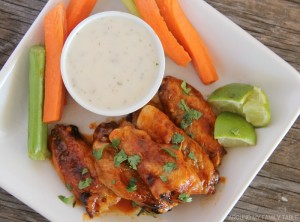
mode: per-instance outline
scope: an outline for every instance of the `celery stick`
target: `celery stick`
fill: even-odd
[[[139,12],[135,4],[134,0],[121,0],[122,2],[131,14],[135,15],[136,16],[141,17]]]
[[[47,124],[44,124],[42,120],[43,109],[44,91],[44,82],[45,60],[45,48],[42,46],[32,46],[29,53],[29,80],[28,111],[28,155],[30,159],[37,160],[44,160],[51,154],[47,148]]]

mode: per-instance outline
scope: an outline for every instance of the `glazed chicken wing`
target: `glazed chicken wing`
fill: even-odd
[[[222,157],[226,152],[224,149],[213,136],[213,132],[215,120],[215,116],[212,110],[203,97],[200,92],[187,83],[184,88],[181,84],[184,82],[174,77],[169,76],[164,78],[163,82],[159,90],[159,97],[165,111],[178,127],[181,127],[188,135],[192,135],[193,139],[199,143],[206,151],[216,167],[220,165]]]
[[[92,217],[98,213],[108,210],[110,206],[116,204],[120,199],[120,197],[116,196],[112,191],[99,182],[95,168],[91,149],[83,139],[79,132],[77,127],[74,126],[56,125],[52,131],[49,140],[49,147],[52,153],[52,162],[57,171],[64,182],[72,187],[72,191],[77,200],[78,200],[84,205],[89,216]]]
[[[137,127],[147,132],[153,140],[159,143],[169,144],[173,144],[173,146],[178,146],[189,169],[191,169],[195,171],[200,179],[202,185],[200,193],[203,194],[215,193],[215,184],[219,181],[219,176],[213,164],[206,153],[199,144],[192,139],[188,136],[169,119],[168,116],[158,109],[150,105],[147,105],[141,110],[136,122]],[[175,142],[176,135],[178,139]]]
[[[125,199],[134,201],[138,205],[144,209],[149,212],[160,213],[166,212],[171,209],[174,205],[162,199],[155,199],[151,192],[149,188],[144,182],[139,175],[137,171],[129,167],[128,163],[123,162],[119,166],[115,166],[115,162],[114,159],[119,151],[113,147],[111,143],[106,143],[101,141],[109,141],[108,136],[111,131],[116,128],[117,124],[113,122],[100,124],[96,129],[94,135],[95,141],[94,139],[93,148],[94,152],[101,152],[102,154],[100,158],[98,157],[95,164],[96,171],[97,171],[99,180],[109,188],[117,195]],[[135,189],[129,189],[130,181],[135,181]]]
[[[157,199],[163,199],[171,203],[181,202],[178,199],[179,194],[186,193],[190,194],[193,190],[193,186],[196,186],[198,176],[190,169],[185,164],[182,153],[167,146],[163,147],[151,140],[150,136],[144,131],[136,129],[133,126],[127,125],[126,126],[113,130],[109,136],[111,141],[117,140],[120,141],[119,147],[129,156],[140,156],[140,161],[137,167],[137,172],[148,187],[153,195]],[[174,155],[169,155],[171,150]],[[169,152],[165,150],[169,150]]]

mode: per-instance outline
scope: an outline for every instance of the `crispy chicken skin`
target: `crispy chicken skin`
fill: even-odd
[[[164,213],[171,209],[175,204],[172,204],[162,199],[155,199],[151,192],[149,188],[144,182],[139,175],[137,171],[129,167],[128,163],[121,163],[120,166],[115,166],[114,162],[114,158],[119,151],[110,144],[112,143],[102,142],[103,141],[108,141],[109,139],[107,133],[112,131],[118,125],[114,122],[110,122],[108,123],[103,123],[98,126],[94,134],[95,139],[93,145],[93,150],[103,149],[102,156],[99,160],[96,160],[95,167],[98,174],[98,179],[116,194],[116,195],[128,200],[132,200],[133,201],[144,209],[149,212],[160,213]],[[136,190],[132,190],[128,191],[128,185],[133,178],[136,180]]]
[[[150,105],[148,105],[142,108],[136,122],[136,126],[141,129],[147,132],[153,140],[159,143],[168,144],[172,144],[172,138],[176,133],[182,135],[184,139],[179,145],[185,162],[189,169],[191,169],[196,172],[201,182],[201,194],[210,194],[215,192],[215,184],[219,181],[219,176],[213,164],[206,153],[199,144],[192,139],[188,136],[169,119],[168,116],[158,109]]]
[[[95,168],[91,149],[83,139],[79,132],[77,127],[75,126],[56,125],[52,130],[49,139],[49,147],[52,153],[52,161],[55,168],[64,182],[68,184],[72,187],[72,191],[77,200],[78,200],[84,205],[89,216],[92,217],[101,212],[108,210],[110,206],[116,204],[121,198],[117,196],[114,193],[99,182]],[[86,187],[80,189],[79,183],[87,180],[91,179],[91,183]],[[87,172],[83,173],[83,169],[87,169]]]
[[[120,148],[123,149],[128,156],[138,155],[141,157],[141,161],[137,167],[137,172],[149,188],[156,199],[164,199],[169,202],[180,202],[178,199],[178,195],[182,193],[190,193],[192,192],[197,181],[197,175],[190,169],[185,164],[182,153],[175,150],[174,152],[177,157],[176,159],[170,155],[158,144],[151,140],[150,136],[144,131],[136,129],[133,126],[127,125],[126,126],[113,130],[109,137],[111,141],[116,139],[120,141]],[[168,172],[166,172],[165,165],[171,163],[176,165]],[[162,176],[166,177],[166,182],[160,177]]]
[[[213,134],[214,124],[216,119],[214,114],[211,108],[204,99],[200,92],[187,83],[186,87],[191,89],[190,93],[185,93],[182,88],[181,85],[183,81],[171,76],[165,77],[159,90],[159,97],[165,112],[177,126],[181,127],[181,123],[184,117],[185,111],[180,108],[180,103],[184,100],[185,104],[191,109],[201,112],[202,116],[198,119],[193,120],[191,124],[183,130],[188,134],[193,135],[194,140],[198,142],[205,150],[207,152],[213,163],[216,167],[220,165],[222,157],[226,152],[224,148],[214,139]]]

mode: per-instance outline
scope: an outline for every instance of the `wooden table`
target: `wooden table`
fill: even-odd
[[[300,119],[299,117],[283,140],[272,155],[227,217],[225,221],[300,221]],[[284,59],[300,72],[300,0],[207,0],[208,3],[224,14]],[[2,67],[43,7],[47,2],[47,0],[0,0],[0,69]],[[48,221],[40,215],[0,188],[0,221]]]

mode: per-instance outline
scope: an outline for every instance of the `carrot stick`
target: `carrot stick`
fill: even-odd
[[[95,5],[97,1],[98,0],[71,0],[67,8],[66,14],[67,18],[67,26],[68,34],[83,20],[89,16]]]
[[[199,34],[192,25],[187,18],[181,8],[178,0],[156,0],[158,6],[161,14],[166,22],[167,26],[179,42],[191,56],[193,64],[200,78],[204,84],[209,84],[215,82],[218,78],[215,68],[210,57],[207,49],[202,39]]]
[[[48,123],[60,120],[62,114],[63,108],[65,101],[66,91],[63,82],[60,69],[60,61],[63,45],[66,38],[66,16],[64,4],[60,3],[46,15],[44,21],[45,38],[46,58],[45,83],[44,111],[43,114],[43,122]]]
[[[156,0],[135,0],[135,3],[140,13],[142,18],[151,26],[161,40],[165,53],[174,61],[179,65],[186,66],[191,60],[190,56],[178,42],[171,32],[169,30],[163,18],[160,14],[159,9],[155,1]]]

